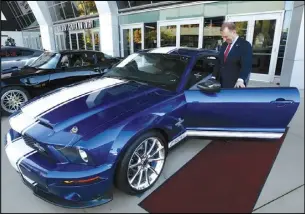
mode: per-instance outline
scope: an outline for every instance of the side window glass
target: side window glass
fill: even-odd
[[[23,57],[24,56],[28,56],[33,55],[34,52],[29,50],[23,50],[21,52]]]
[[[61,59],[59,64],[58,65],[59,68],[63,67],[70,68],[71,66],[71,62],[70,64],[71,60],[71,55],[67,54],[65,55],[63,55]]]
[[[102,64],[106,63],[107,60],[103,53],[97,53],[97,62],[98,64]]]
[[[7,51],[10,58],[11,57],[15,57],[22,56],[22,54],[20,50],[18,49],[11,49]]]
[[[91,66],[95,64],[95,53],[91,53],[89,52],[87,53],[83,53],[82,56],[83,63],[82,66]]]
[[[82,67],[83,65],[83,59],[82,54],[77,53],[75,54],[71,54],[70,63],[70,67]]]
[[[8,57],[9,56],[6,50],[1,50],[1,58]]]
[[[204,56],[196,61],[196,63],[191,71],[189,76],[187,86],[186,84],[186,89],[195,90],[197,89],[197,84],[205,80],[207,76],[208,76],[214,72],[216,68],[217,70],[218,68],[218,61],[216,57],[214,56]]]

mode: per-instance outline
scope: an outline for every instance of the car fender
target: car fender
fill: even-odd
[[[79,147],[87,148],[94,157],[94,161],[96,165],[109,164],[114,164],[114,168],[124,152],[136,138],[145,133],[151,130],[160,130],[166,139],[168,135],[170,135],[171,131],[169,127],[171,122],[168,120],[164,124],[164,117],[154,114],[140,114],[142,115],[131,119],[123,121],[113,126],[106,129],[100,127],[83,137],[77,142],[72,145]]]
[[[139,137],[143,134],[153,130],[158,131],[162,134],[166,141],[165,143],[166,151],[168,150],[168,142],[178,133],[183,131],[183,126],[178,128],[173,126],[176,122],[176,118],[171,117],[167,117],[166,114],[162,116],[152,113],[145,115],[136,118],[132,120],[123,126],[120,131],[113,143],[111,149],[115,153],[109,153],[108,161],[114,163],[114,167],[116,168],[116,166],[119,162],[130,145]]]

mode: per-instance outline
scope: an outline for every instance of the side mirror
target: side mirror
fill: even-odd
[[[216,93],[220,91],[221,89],[221,85],[217,80],[213,79],[209,79],[206,81],[198,84],[197,86],[202,92],[211,93]]]

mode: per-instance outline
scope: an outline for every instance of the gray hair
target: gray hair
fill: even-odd
[[[226,28],[228,28],[228,30],[233,31],[231,30],[236,30],[236,26],[234,22],[224,22],[222,25],[220,30],[222,31]]]

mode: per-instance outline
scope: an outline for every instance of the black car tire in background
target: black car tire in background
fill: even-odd
[[[116,187],[127,194],[131,195],[135,195],[140,194],[146,191],[152,187],[159,178],[162,172],[164,167],[167,154],[167,150],[166,141],[164,137],[160,132],[156,131],[151,131],[143,134],[136,139],[127,149],[124,153],[117,166],[114,181]],[[137,157],[141,156],[142,162],[144,160],[145,164],[150,164],[145,161],[146,157],[143,158],[143,154],[148,153],[149,149],[144,153],[143,151],[139,152],[144,142],[148,139],[152,141],[147,144],[147,148],[149,148],[149,145],[152,145],[154,139],[158,140],[154,147],[151,151],[150,155],[156,152],[156,150],[160,149],[160,152],[163,153],[163,160],[162,165],[158,165],[158,172],[152,182],[146,187],[142,187],[138,189],[135,188],[130,185],[130,177],[133,177],[133,175],[130,176],[129,171],[131,168],[137,170],[142,169],[143,164],[141,164],[138,159],[137,163],[132,162],[134,157],[137,156]],[[145,167],[142,176],[142,180],[147,179],[145,172]],[[150,174],[154,173],[152,169],[148,169],[149,173]],[[136,165],[134,164],[139,164],[139,166],[131,167]],[[137,182],[140,178],[138,175]],[[158,159],[155,155],[154,158]]]
[[[19,86],[8,86],[10,87],[6,87],[1,90],[1,109],[2,115],[8,115],[13,113],[20,108],[20,106],[29,100],[30,100],[30,94],[23,88]]]

